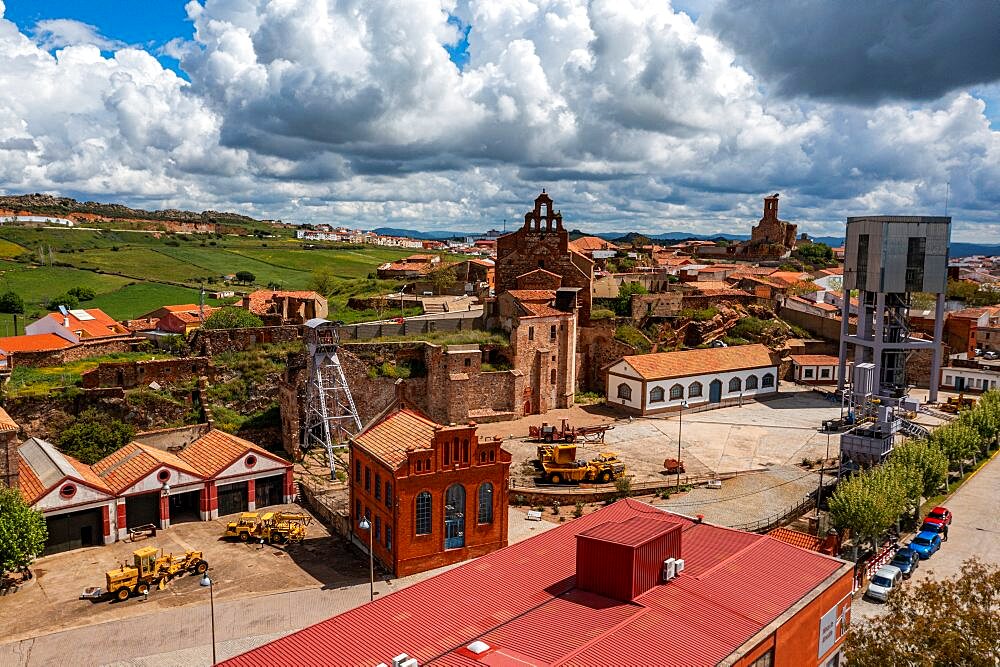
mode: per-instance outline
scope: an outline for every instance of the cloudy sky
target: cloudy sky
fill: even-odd
[[[748,232],[766,193],[782,193],[781,215],[812,234],[840,234],[847,214],[943,214],[947,203],[958,241],[1000,241],[1000,2],[754,0],[332,0],[157,0],[0,0],[0,193],[41,192],[155,208],[224,209],[295,222],[334,222],[369,228],[384,225],[422,229],[480,230],[520,219],[539,189],[547,188],[570,226],[590,231]]]

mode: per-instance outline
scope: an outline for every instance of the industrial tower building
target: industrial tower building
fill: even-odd
[[[842,321],[840,341],[838,388],[843,391],[845,387],[848,346],[853,346],[854,370],[849,391],[845,395],[857,417],[873,417],[874,422],[863,423],[841,439],[844,457],[863,464],[880,463],[891,451],[894,434],[900,430],[914,431],[919,428],[895,416],[895,410],[907,397],[906,359],[909,354],[922,350],[932,350],[932,365],[928,401],[936,403],[941,363],[941,350],[951,217],[867,216],[848,218],[845,248]],[[911,297],[915,291],[934,294],[936,315],[933,340],[911,337],[908,320]],[[849,315],[857,311],[857,333],[849,333]],[[851,293],[857,289],[857,302],[852,304]]]

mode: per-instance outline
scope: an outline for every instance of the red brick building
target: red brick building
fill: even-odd
[[[556,289],[560,287],[579,288],[579,320],[581,326],[587,326],[590,320],[594,261],[570,247],[568,233],[563,226],[561,213],[553,209],[553,200],[543,191],[535,200],[533,210],[525,214],[524,226],[515,232],[497,238],[496,281],[496,294],[511,290]]]
[[[447,571],[222,663],[229,667],[320,664],[361,665],[393,664],[393,657],[405,654],[422,666],[508,666],[595,665],[785,667],[835,667],[844,663],[840,650],[849,627],[854,565],[768,537],[693,521],[628,498],[469,563]]]
[[[385,411],[370,422],[350,443],[350,510],[354,534],[366,547],[372,540],[374,557],[397,576],[403,576],[484,555],[507,545],[508,480],[511,455],[501,448],[501,439],[478,439],[475,423],[445,426],[436,423],[398,398]],[[361,515],[369,518],[372,534],[359,527]]]

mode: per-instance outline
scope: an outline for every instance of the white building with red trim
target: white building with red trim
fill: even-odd
[[[50,535],[45,552],[49,553],[126,539],[130,529],[150,524],[162,530],[175,522],[190,520],[212,520],[225,515],[293,501],[296,495],[291,463],[246,440],[205,425],[164,430],[138,435],[137,440],[90,466],[65,455],[49,442],[31,437],[18,448],[18,484],[28,503],[45,514]]]

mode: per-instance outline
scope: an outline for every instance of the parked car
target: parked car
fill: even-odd
[[[936,533],[941,537],[942,541],[948,541],[948,526],[941,522],[930,520],[925,520],[920,528],[920,532],[929,532]]]
[[[983,360],[997,360],[1000,356],[996,351],[990,350],[983,353]]]
[[[922,560],[930,558],[933,554],[939,550],[941,545],[941,536],[934,532],[922,531],[913,538],[907,546],[916,552]]]
[[[904,546],[897,550],[889,564],[899,569],[902,573],[903,577],[908,579],[917,568],[920,562],[920,558],[917,552],[910,548]]]
[[[937,506],[930,511],[924,520],[929,521],[941,522],[947,525],[951,525],[953,516],[951,512],[945,507],[941,506]]]
[[[901,584],[903,577],[901,570],[893,565],[886,565],[879,568],[871,578],[866,593],[867,596],[873,599],[885,602],[894,590],[896,590]]]

